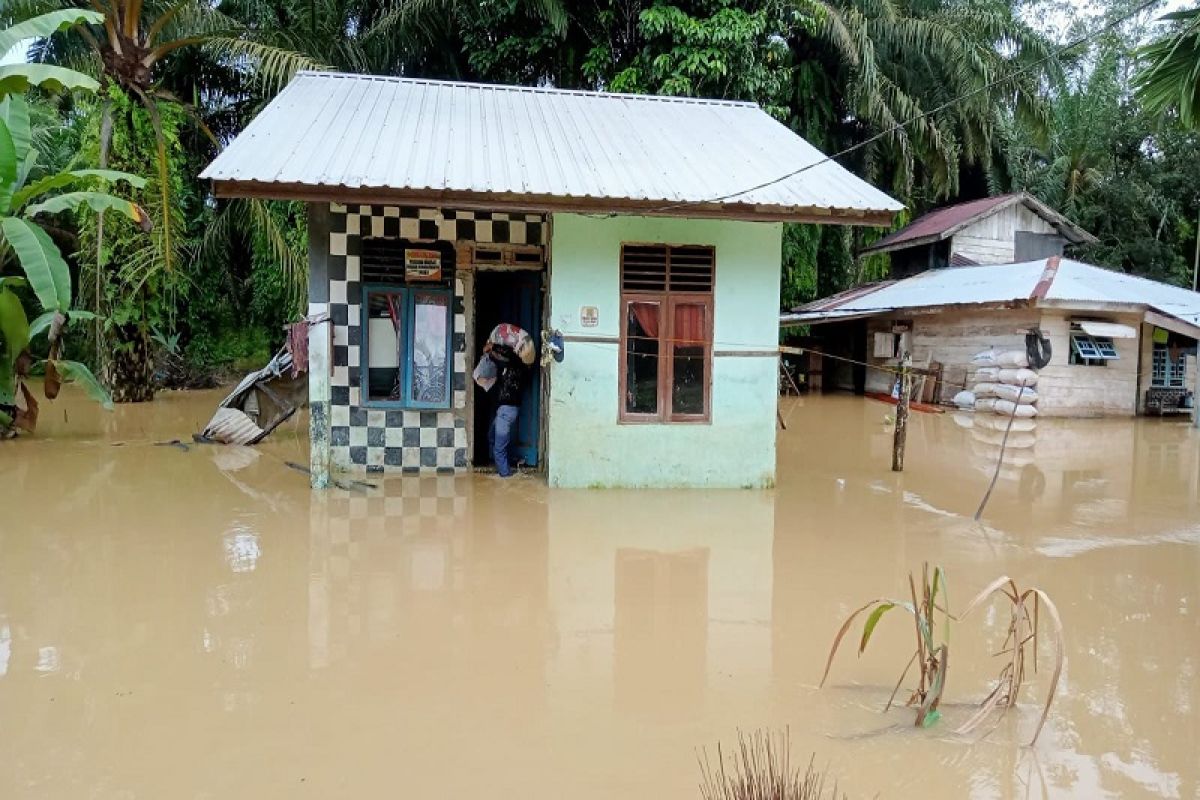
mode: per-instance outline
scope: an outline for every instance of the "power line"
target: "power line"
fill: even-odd
[[[847,155],[922,120],[939,113],[969,98],[1012,80],[1027,72],[1063,55],[1067,52],[1090,42],[1161,2],[1161,0],[1146,0],[1126,14],[1116,18],[1092,32],[1051,52],[1042,58],[1030,63],[1003,77],[996,79],[902,122],[897,123],[863,141],[772,179],[741,190],[703,200],[682,202],[665,205],[647,212],[652,214],[697,205],[721,202],[780,183],[814,168]],[[618,216],[615,212],[607,216]]]

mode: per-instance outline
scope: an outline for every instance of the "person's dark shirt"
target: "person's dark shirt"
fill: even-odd
[[[502,344],[494,344],[490,354],[497,367],[497,404],[502,405],[511,405],[516,406],[520,404],[526,371],[526,367],[510,346]]]

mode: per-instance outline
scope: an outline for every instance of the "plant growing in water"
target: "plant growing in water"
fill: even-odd
[[[959,621],[997,594],[1008,600],[1010,615],[1006,638],[997,656],[1005,659],[994,687],[974,714],[955,730],[959,734],[966,734],[976,729],[995,711],[1003,712],[1015,707],[1027,676],[1027,663],[1037,672],[1037,650],[1043,605],[1051,622],[1056,657],[1054,670],[1041,716],[1030,744],[1035,743],[1044,725],[1058,685],[1064,661],[1062,640],[1063,628],[1057,608],[1044,591],[1035,587],[1021,590],[1009,576],[1000,577],[983,589],[968,605],[960,619],[949,613],[944,570],[935,566],[931,577],[927,563],[923,568],[921,597],[918,601],[914,578],[909,576],[911,602],[888,599],[873,600],[855,611],[847,618],[835,636],[820,685],[824,685],[839,646],[856,618],[868,609],[872,609],[863,626],[858,653],[863,654],[882,615],[894,608],[900,607],[913,615],[916,647],[884,709],[889,710],[912,665],[919,664],[918,683],[906,703],[917,708],[916,726],[928,726],[941,717],[938,708],[945,686],[948,661],[949,622]],[[942,614],[943,635],[940,644],[934,642],[935,615]],[[940,591],[942,605],[937,604]]]
[[[100,402],[111,406],[111,399],[85,365],[62,358],[62,335],[69,320],[91,319],[92,315],[71,308],[72,282],[69,268],[56,244],[34,219],[37,215],[80,211],[85,207],[97,212],[111,208],[142,224],[146,216],[137,205],[93,189],[96,185],[124,181],[135,186],[143,185],[140,177],[108,170],[70,170],[36,177],[39,153],[34,146],[28,105],[20,93],[30,88],[95,90],[97,83],[79,72],[40,64],[6,65],[0,81],[0,268],[15,258],[24,275],[0,275],[0,434],[9,434],[15,426],[31,431],[37,422],[38,403],[24,381],[39,363],[45,370],[44,393],[53,400],[63,382],[76,381]],[[0,51],[7,52],[24,39],[44,35],[100,16],[91,11],[73,10],[49,13],[0,31]],[[43,311],[31,322],[16,290],[29,288]],[[29,351],[30,340],[43,333],[48,337],[47,357],[39,362]],[[48,192],[69,188],[75,190],[48,196]],[[17,405],[18,393],[24,403]]]
[[[914,579],[910,572],[909,579],[911,602],[884,598],[873,600],[853,612],[845,621],[836,636],[830,651],[820,686],[824,685],[839,645],[858,615],[872,608],[864,624],[858,651],[860,655],[864,652],[875,629],[885,613],[899,607],[913,616],[916,648],[900,676],[884,710],[889,709],[914,663],[918,664],[918,684],[908,699],[906,705],[917,707],[916,726],[929,726],[940,718],[938,707],[944,690],[948,660],[949,616],[944,574],[940,567],[935,567],[931,578],[927,563],[923,568],[921,598],[918,602]],[[939,611],[942,615],[942,640],[935,644],[936,616]],[[940,591],[943,601],[942,607],[936,603]]]

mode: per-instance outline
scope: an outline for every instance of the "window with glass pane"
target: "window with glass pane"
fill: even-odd
[[[661,303],[651,301],[632,301],[627,303],[625,334],[626,347],[625,384],[623,411],[628,414],[658,414]]]
[[[673,323],[671,401],[672,416],[702,416],[706,413],[705,402],[707,391],[707,354],[710,338],[708,334],[707,306],[703,303],[675,303],[672,309]]]
[[[403,330],[405,295],[402,290],[385,290],[367,291],[365,330],[366,373],[363,380],[367,400],[400,401],[402,385]]]
[[[1093,366],[1106,366],[1108,361],[1119,359],[1119,355],[1111,338],[1103,337],[1094,337],[1084,333],[1072,333],[1070,338],[1071,350],[1067,362],[1072,365]]]
[[[621,253],[622,327],[623,372],[621,378],[620,417],[631,422],[708,422],[710,407],[709,395],[712,349],[712,321],[715,251],[711,246],[650,244],[624,244]]]
[[[417,404],[428,405],[444,404],[449,398],[449,298],[448,294],[423,291],[413,291],[413,321],[410,390],[409,398]]]
[[[364,288],[363,337],[361,346],[363,375],[361,379],[365,402],[412,408],[448,408],[451,397],[452,356],[450,342],[452,315],[451,295],[448,290],[369,286]]]
[[[1177,348],[1175,358],[1171,358],[1171,348],[1166,344],[1156,343],[1153,348],[1152,355],[1152,370],[1151,385],[1155,387],[1170,388],[1178,388],[1185,386],[1186,376],[1186,364],[1184,352]]]

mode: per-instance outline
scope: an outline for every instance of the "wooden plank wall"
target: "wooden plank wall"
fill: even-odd
[[[1140,339],[1115,339],[1114,344],[1120,358],[1103,366],[1075,366],[1067,364],[1070,351],[1069,328],[1072,315],[1066,312],[1046,310],[1042,317],[1042,330],[1051,340],[1053,351],[1051,363],[1039,374],[1039,416],[1133,416],[1137,410],[1138,379]],[[1086,314],[1081,316],[1126,324],[1140,330],[1142,316],[1133,314],[1115,315]]]
[[[1115,346],[1121,358],[1104,366],[1091,367],[1070,365],[1069,316],[1066,312],[1031,309],[948,311],[932,314],[875,318],[868,321],[868,342],[876,331],[890,332],[894,323],[912,321],[911,343],[914,363],[923,364],[930,358],[943,364],[946,383],[938,400],[948,401],[964,385],[970,389],[976,382],[977,365],[971,363],[973,355],[990,348],[1000,351],[1025,348],[1025,330],[1037,326],[1050,338],[1053,352],[1051,363],[1039,373],[1039,416],[1055,417],[1123,416],[1136,414],[1137,406],[1140,339],[1115,340]],[[878,369],[868,369],[867,391],[889,392],[895,375]],[[1136,315],[1087,315],[1140,328],[1141,319]],[[893,369],[897,364],[896,359],[879,359],[869,356],[868,363]]]
[[[943,364],[946,384],[940,399],[948,400],[965,385],[969,389],[975,382],[976,366],[971,364],[971,358],[977,353],[992,347],[999,351],[1024,347],[1024,329],[1039,324],[1040,312],[1033,310],[999,310],[995,311],[951,311],[907,317],[892,317],[871,320],[868,325],[868,342],[875,331],[890,331],[895,321],[910,321],[914,324],[911,341],[914,364],[925,364],[928,358]],[[877,370],[868,370],[867,391],[890,391],[894,376]],[[892,367],[899,363],[894,360],[868,358],[869,363]]]
[[[951,255],[960,255],[982,264],[996,264],[1011,263],[1015,257],[1015,234],[1019,231],[1038,233],[1055,233],[1054,227],[1023,205],[1019,204],[996,213],[965,228],[953,236],[951,242]]]

